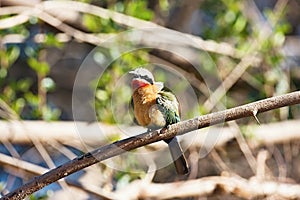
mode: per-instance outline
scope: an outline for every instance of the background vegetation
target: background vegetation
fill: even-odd
[[[201,66],[210,79],[222,80],[223,85],[216,85],[210,95],[205,87],[205,79],[185,60],[158,49],[142,49],[125,54],[112,62],[99,79],[89,83],[96,85],[95,106],[97,120],[112,128],[117,123],[132,125],[130,116],[115,118],[110,101],[116,96],[119,105],[127,105],[130,100],[131,92],[129,85],[116,89],[116,84],[120,78],[130,70],[149,63],[160,62],[181,73],[190,81],[199,104],[182,117],[187,119],[198,114],[205,114],[215,110],[216,105],[212,104],[212,97],[226,107],[232,107],[261,99],[294,91],[300,87],[299,56],[300,3],[295,0],[244,1],[232,0],[194,0],[178,1],[172,0],[106,1],[97,1],[89,0],[79,1],[112,11],[109,18],[102,17],[104,12],[95,15],[92,11],[79,12],[75,5],[66,3],[71,9],[62,8],[46,9],[57,2],[47,4],[43,1],[9,1],[3,0],[0,10],[0,115],[3,122],[7,121],[10,126],[14,127],[13,120],[72,121],[72,91],[76,73],[89,52],[102,41],[109,37],[130,29],[146,27],[148,21],[179,32],[192,35],[207,42],[207,52],[211,60],[201,59],[200,53]],[[225,124],[225,128],[235,134],[214,149],[203,159],[199,153],[199,143],[190,146],[186,152],[192,171],[189,177],[177,177],[171,165],[149,176],[144,169],[151,165],[142,166],[136,157],[115,158],[113,162],[125,167],[127,171],[119,171],[102,164],[87,169],[83,172],[71,176],[59,183],[53,184],[32,196],[31,199],[58,199],[59,195],[70,195],[70,191],[74,190],[79,193],[78,200],[89,197],[93,199],[110,198],[130,187],[134,180],[147,180],[152,183],[162,183],[188,179],[200,179],[207,176],[237,176],[247,179],[254,177],[267,180],[299,184],[300,178],[298,171],[299,161],[299,138],[297,130],[292,137],[279,140],[270,138],[271,142],[260,144],[255,134],[256,121],[252,119],[242,119],[237,123]],[[109,137],[101,143],[89,143],[84,146],[75,142],[55,140],[42,126],[39,132],[46,132],[44,141],[40,141],[38,136],[31,136],[29,140],[17,141],[10,137],[1,141],[0,172],[0,188],[3,195],[44,170],[33,172],[15,166],[4,159],[8,156],[48,169],[58,165],[85,151],[121,138],[117,129],[113,129]],[[259,119],[262,124],[299,119],[300,113],[299,105],[276,110],[260,115]],[[136,21],[117,22],[112,15],[117,12],[142,20]],[[167,78],[158,68],[150,67],[159,81],[168,82]],[[227,194],[221,195],[216,192],[210,195],[209,199],[237,198],[235,194]],[[114,58],[115,49],[103,47],[102,57]],[[41,13],[28,11],[38,5],[43,5],[45,10]],[[184,93],[188,88],[183,85],[175,89],[176,93]],[[284,133],[286,128],[283,124],[280,130]],[[90,117],[81,119],[90,122]],[[271,131],[270,127],[266,126],[265,131]],[[15,134],[13,127],[10,135]],[[178,46],[185,45],[178,41]],[[78,178],[82,186],[78,186]]]

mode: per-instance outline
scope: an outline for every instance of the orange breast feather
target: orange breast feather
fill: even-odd
[[[158,91],[156,86],[154,85],[148,85],[143,87],[142,87],[135,90],[133,94],[134,112],[135,117],[139,125],[147,127],[151,122],[151,120],[149,115],[149,111],[152,106],[156,104],[156,100],[157,94]]]

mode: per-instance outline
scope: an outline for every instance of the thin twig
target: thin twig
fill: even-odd
[[[286,181],[287,177],[288,170],[287,169],[287,165],[285,161],[283,156],[277,146],[274,145],[272,148],[273,148],[273,156],[277,165],[278,169],[278,180],[281,181]]]
[[[260,113],[286,106],[300,104],[300,91],[296,91],[291,93],[266,99],[229,109],[197,117],[193,119],[184,121],[171,125],[167,128],[161,130],[157,130],[150,133],[145,133],[122,140],[113,143],[99,148],[76,158],[38,177],[36,177],[27,183],[1,198],[3,200],[9,200],[22,199],[40,189],[58,180],[94,164],[109,158],[119,155],[123,153],[146,145],[155,142],[171,138],[177,135],[181,135],[194,130],[229,121],[245,117],[249,117],[253,115],[253,110],[257,110]]]
[[[209,156],[211,156],[212,160],[215,164],[219,171],[220,172],[222,173],[227,172],[227,173],[236,175],[238,175],[234,173],[230,168],[223,160],[219,154],[216,149],[212,149],[212,151],[211,151]]]
[[[256,55],[245,55],[241,60],[230,73],[224,80],[220,85],[209,97],[204,103],[203,107],[209,112],[213,109],[220,100],[227,92],[242,76],[250,66],[257,65],[261,62],[261,59]]]
[[[230,128],[235,130],[235,137],[238,144],[246,159],[248,163],[254,174],[256,173],[257,165],[256,159],[255,158],[250,148],[242,134],[240,128],[236,122],[234,121],[229,123]]]

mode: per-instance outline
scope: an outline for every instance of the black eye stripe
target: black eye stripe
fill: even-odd
[[[145,80],[149,82],[151,84],[153,84],[153,78],[152,80],[149,76],[145,75],[144,76],[140,76],[140,78]]]

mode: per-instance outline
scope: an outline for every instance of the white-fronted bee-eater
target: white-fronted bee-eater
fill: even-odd
[[[165,127],[171,124],[176,123],[180,121],[179,110],[179,103],[175,95],[169,90],[165,89],[162,82],[155,82],[154,78],[151,72],[144,68],[137,68],[136,70],[128,72],[133,75],[131,84],[133,92],[132,99],[134,115],[136,120],[139,125],[152,129]],[[170,151],[176,170],[177,174],[183,175],[188,173],[189,169],[184,155],[180,145],[176,137],[169,139],[163,140],[168,144]]]

